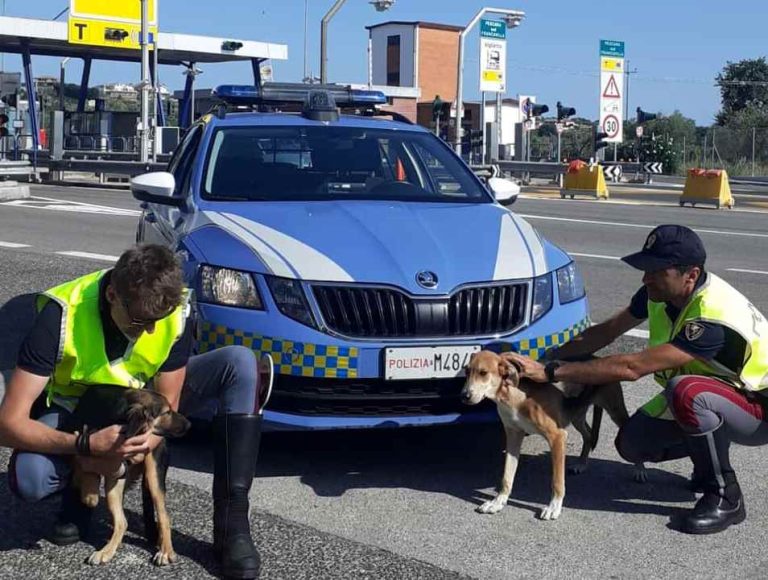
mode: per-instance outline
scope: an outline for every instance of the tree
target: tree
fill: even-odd
[[[722,108],[715,119],[719,125],[727,125],[735,114],[749,107],[759,110],[768,110],[768,63],[765,57],[755,59],[746,59],[735,63],[728,61],[722,72],[717,75],[716,79],[721,91]]]

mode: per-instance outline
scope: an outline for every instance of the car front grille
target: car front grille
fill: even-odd
[[[396,289],[360,286],[315,285],[312,289],[326,326],[331,330],[344,336],[362,338],[414,338],[484,336],[511,332],[524,322],[527,300],[527,283],[512,283],[501,285],[489,285],[461,289],[446,299],[414,298]]]

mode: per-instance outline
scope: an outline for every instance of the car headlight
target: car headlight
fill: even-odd
[[[257,289],[252,275],[246,272],[207,265],[202,265],[199,271],[198,300],[202,302],[258,310],[263,310],[263,303]]]
[[[279,308],[280,312],[289,317],[308,326],[315,327],[314,319],[310,311],[309,306],[300,282],[296,280],[276,277],[265,277],[276,304]]]
[[[533,297],[531,322],[535,322],[551,309],[553,300],[552,293],[552,277],[550,272],[545,275],[535,278],[533,284]]]
[[[559,299],[560,303],[563,304],[583,298],[586,294],[584,282],[579,270],[574,261],[566,266],[557,270],[557,275]]]

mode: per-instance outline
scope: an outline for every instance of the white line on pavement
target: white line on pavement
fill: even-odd
[[[31,247],[30,245],[26,244],[17,243],[9,242],[4,242],[0,241],[0,247],[11,248],[20,248]]]
[[[579,253],[573,252],[567,252],[572,256],[590,258],[602,259],[613,260],[620,260],[621,258],[613,256],[600,255],[594,254]]]
[[[74,257],[97,260],[102,261],[112,262],[116,262],[119,257],[110,255],[75,251],[63,251],[59,252],[56,252],[56,254],[65,256]]]
[[[649,338],[649,331],[640,329],[632,329],[625,333],[625,336],[647,339]]]
[[[752,270],[748,269],[730,268],[729,267],[728,271],[744,273],[756,274],[763,275],[768,275],[768,271]]]
[[[656,225],[638,224],[593,220],[547,216],[542,216],[527,214],[516,214],[520,217],[531,219],[568,222],[588,224],[607,225],[632,228],[653,229]],[[699,229],[694,227],[695,232],[722,235],[746,237],[768,238],[768,234],[741,232],[732,232],[719,230]]]

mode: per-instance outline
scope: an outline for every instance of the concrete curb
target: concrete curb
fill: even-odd
[[[5,201],[20,199],[25,199],[30,197],[30,188],[28,184],[20,184],[14,181],[6,181],[4,182],[0,182],[0,200]]]

